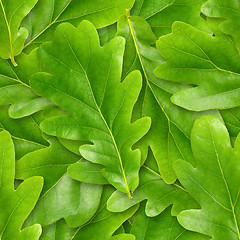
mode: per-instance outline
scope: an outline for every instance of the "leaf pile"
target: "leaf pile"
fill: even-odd
[[[44,0],[0,0],[0,206],[0,240],[7,240],[168,240],[240,240],[240,61],[239,2],[232,0],[225,1],[209,0],[192,1],[188,0],[111,0],[81,1],[67,0],[50,1]]]

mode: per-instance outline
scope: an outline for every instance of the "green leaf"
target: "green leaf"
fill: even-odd
[[[163,213],[158,216],[154,217],[146,217],[143,203],[140,208],[132,218],[132,224],[131,233],[136,236],[136,240],[194,240],[203,240],[210,239],[209,237],[196,233],[188,231],[181,226],[177,221],[176,217],[171,216],[171,211],[170,207],[166,209]]]
[[[237,50],[229,40],[228,38],[218,37],[219,36],[214,37],[204,32],[202,32],[184,23],[178,22],[174,22],[172,29],[172,34],[170,34],[160,38],[157,42],[157,47],[162,55],[166,58],[167,62],[159,66],[155,72],[158,77],[171,81],[180,82],[196,85],[196,87],[191,87],[188,89],[175,93],[171,99],[173,103],[190,110],[199,111],[210,109],[225,109],[239,106],[240,94],[239,96],[240,76],[240,57]]]
[[[138,205],[135,206],[121,213],[113,213],[108,211],[106,207],[106,203],[110,195],[113,193],[114,189],[107,185],[104,189],[100,205],[98,211],[95,215],[92,220],[82,227],[78,228],[71,239],[76,240],[80,239],[103,240],[135,240],[134,236],[130,234],[123,234],[113,235],[118,228],[137,211]]]
[[[21,157],[30,152],[47,147],[48,145],[47,141],[42,137],[42,133],[39,127],[36,123],[33,117],[34,116],[31,116],[19,119],[14,119],[10,118],[8,114],[8,110],[9,106],[0,106],[0,130],[7,130],[11,135],[14,143],[15,149],[16,160],[20,159]]]
[[[73,140],[83,140],[93,142],[93,145],[84,145],[80,147],[80,152],[83,157],[89,161],[103,165],[106,167],[102,172],[110,184],[111,184],[121,191],[126,192],[130,198],[130,191],[134,191],[138,184],[138,173],[140,166],[140,159],[141,155],[139,150],[131,150],[132,145],[145,135],[149,129],[150,125],[150,118],[143,118],[131,123],[132,109],[138,97],[141,87],[141,76],[139,72],[132,72],[121,84],[121,70],[124,47],[124,39],[119,37],[115,38],[103,48],[99,44],[99,39],[96,30],[92,24],[84,20],[77,29],[69,24],[62,24],[57,28],[53,42],[47,43],[42,45],[39,50],[39,55],[41,60],[49,69],[54,74],[40,73],[35,75],[31,81],[31,85],[36,92],[48,99],[65,110],[69,112],[69,115],[45,120],[41,124],[41,129],[48,134]]]
[[[181,225],[187,229],[212,236],[216,240],[228,239],[229,240],[236,240],[240,238],[239,227],[239,207],[240,209],[239,199],[240,185],[239,187],[240,169],[239,161],[240,153],[240,137],[236,141],[234,150],[232,147],[227,129],[221,121],[214,117],[208,116],[196,121],[192,131],[191,140],[193,152],[197,162],[196,169],[188,163],[182,160],[176,161],[175,170],[180,181],[193,197],[199,202],[201,209],[197,210],[190,210],[184,211],[178,215],[178,219]]]
[[[16,179],[25,179],[34,176],[42,176],[45,180],[42,195],[49,191],[52,187],[56,185],[59,180],[66,174],[68,166],[79,161],[80,157],[70,152],[62,146],[56,138],[48,136],[45,136],[45,139],[50,143],[49,147],[46,147],[27,154],[20,159],[16,163]]]
[[[222,117],[227,128],[231,137],[232,141],[234,141],[239,133],[240,131],[240,108],[238,107],[236,108],[235,108],[223,110],[221,112]]]
[[[2,206],[0,212],[0,237],[2,240],[15,239],[19,239],[24,240],[30,238],[34,240],[37,240],[41,234],[41,226],[37,224],[21,230],[23,223],[34,207],[38,199],[42,189],[43,185],[43,178],[39,177],[33,177],[26,180],[15,190],[14,187],[15,162],[14,155],[14,147],[12,139],[10,134],[6,131],[2,131],[0,134],[0,170],[0,205]]]
[[[103,46],[105,45],[111,40],[115,37],[117,30],[117,25],[115,22],[115,24],[99,29],[98,30],[100,41],[100,45]]]
[[[239,51],[240,49],[240,29],[239,31],[240,25],[239,21],[240,13],[240,6],[238,2],[233,0],[224,1],[210,0],[208,0],[202,7],[202,11],[207,17],[222,18],[226,20],[220,25],[220,29],[225,33],[232,36],[235,43]]]
[[[80,155],[79,148],[80,146],[84,144],[88,143],[90,142],[78,140],[72,140],[60,138],[58,139],[61,144],[70,151],[78,155]]]
[[[9,113],[10,117],[15,118],[21,118],[32,114],[43,109],[48,106],[54,105],[47,100],[39,96],[30,88],[29,83],[30,78],[32,74],[43,70],[43,69],[38,59],[36,49],[28,55],[23,53],[16,58],[18,65],[17,67],[13,68],[9,61],[1,59],[0,60],[0,105],[4,105],[11,104],[9,109]]]
[[[158,37],[162,36],[171,32],[171,25],[176,21],[182,21],[188,23],[201,30],[209,31],[208,27],[205,20],[200,16],[202,4],[206,2],[206,0],[193,1],[191,0],[160,0],[162,1],[154,0],[136,0],[135,4],[132,10],[132,15],[139,16],[143,18],[148,22],[152,29],[155,35]]]
[[[26,28],[29,33],[29,37],[25,47],[31,44],[38,45],[43,42],[48,41],[52,39],[53,33],[56,28],[59,24],[64,22],[68,22],[77,27],[82,20],[89,20],[94,24],[96,28],[101,28],[107,26],[116,22],[119,17],[125,13],[125,9],[131,8],[135,0],[115,0],[107,1],[103,0],[87,1],[62,0],[54,1],[49,2],[48,0],[39,0],[38,3],[30,13],[23,21],[22,26]]]
[[[49,147],[32,152],[21,158],[16,164],[16,179],[25,179],[32,176],[44,176],[45,182],[42,194],[36,206],[27,221],[27,225],[31,225],[35,223],[39,223],[43,226],[46,226],[55,222],[61,218],[65,218],[69,227],[77,227],[83,225],[92,218],[98,207],[101,196],[102,186],[97,186],[78,182],[73,180],[66,174],[68,166],[78,161],[80,157],[70,152],[66,149],[53,137],[46,136],[45,138],[49,141],[50,145]]]
[[[172,215],[176,215],[175,216],[185,209],[198,208],[198,205],[186,191],[179,184],[169,185],[165,183],[160,175],[150,168],[144,165],[140,172],[140,182],[139,186],[132,195],[133,199],[128,199],[124,194],[116,190],[109,199],[107,205],[109,211],[116,212],[121,212],[142,201],[147,199],[146,210],[146,216],[153,217],[158,215],[165,210],[168,206],[173,205],[172,210]],[[147,162],[150,160],[156,161],[153,159],[148,159]]]
[[[72,178],[81,182],[87,183],[100,184],[108,184],[108,182],[104,176],[102,175],[102,171],[104,168],[104,166],[87,161],[83,161],[85,162],[78,162],[69,166],[68,171],[69,176]]]
[[[41,196],[36,206],[29,217],[26,221],[27,226],[37,223],[43,225],[41,226],[46,226],[51,224],[62,218],[65,219],[69,227],[74,228],[81,226],[89,221],[93,217],[97,210],[100,202],[102,191],[102,186],[83,183],[81,183],[72,179],[67,175],[65,174],[56,184],[52,186],[50,190]]]
[[[137,104],[134,109],[134,118],[137,119],[143,116],[151,116],[152,124],[150,131],[141,141],[138,145],[143,153],[143,157],[142,162],[144,162],[144,158],[147,154],[148,146],[150,146],[157,161],[161,175],[166,182],[170,184],[176,181],[176,176],[173,169],[173,165],[176,159],[182,158],[194,164],[194,159],[191,151],[190,142],[190,134],[194,121],[203,115],[208,114],[217,115],[217,112],[202,112],[200,113],[187,111],[171,103],[170,99],[173,94],[186,88],[187,86],[182,84],[167,82],[156,77],[153,73],[154,69],[159,65],[163,63],[163,59],[156,48],[152,47],[156,40],[156,38],[147,22],[141,17],[122,17],[118,23],[118,35],[127,39],[124,60],[123,75],[125,75],[130,71],[137,69],[143,71],[144,81],[144,86]]]
[[[60,240],[71,240],[72,235],[75,233],[75,229],[71,228],[69,228],[65,221],[62,219],[57,222],[53,224],[43,228],[42,236],[41,234],[40,240],[51,240],[55,239]]]
[[[24,43],[28,36],[28,31],[24,28],[19,28],[22,20],[30,11],[34,6],[37,2],[37,0],[17,0],[19,1],[11,0],[0,0],[0,27],[1,31],[0,40],[1,43],[0,48],[0,57],[4,59],[8,59],[10,58],[14,66],[18,66],[14,59],[14,56],[19,55],[22,51]]]
[[[103,192],[100,205],[98,211],[92,219],[87,223],[85,225],[78,228],[70,229],[67,225],[63,219],[49,226],[43,228],[43,233],[40,239],[43,240],[50,240],[54,239],[63,240],[83,239],[100,240],[135,240],[135,238],[132,234],[128,234],[122,233],[118,234],[118,230],[122,223],[132,216],[137,210],[138,206],[136,206],[128,210],[123,213],[113,213],[109,212],[106,208],[106,202],[109,197],[114,190],[114,189],[109,186],[105,186]]]

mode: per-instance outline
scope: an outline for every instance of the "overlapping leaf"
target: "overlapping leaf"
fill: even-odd
[[[17,57],[16,60],[18,63],[18,67],[12,67],[10,62],[6,60],[0,59],[0,105],[11,104],[9,111],[9,115],[14,118],[19,118],[30,115],[45,108],[46,106],[53,105],[49,101],[45,99],[40,97],[30,88],[29,83],[30,78],[32,74],[41,71],[42,67],[38,59],[36,49],[28,55],[24,54],[24,53]]]
[[[91,219],[98,207],[101,196],[102,187],[78,182],[73,180],[66,174],[68,166],[80,160],[79,157],[65,149],[54,137],[46,137],[50,143],[49,147],[32,152],[21,158],[16,164],[16,179],[25,179],[34,176],[40,176],[44,177],[45,182],[42,194],[35,208],[28,219],[27,223],[31,225],[35,223],[39,223],[43,226],[46,226],[55,222],[61,218],[65,218],[70,227],[77,227],[82,225]]]
[[[132,224],[131,233],[136,236],[136,240],[194,240],[205,240],[210,239],[209,237],[196,233],[188,231],[181,226],[177,221],[176,217],[171,216],[171,212],[170,208],[166,209],[163,213],[158,216],[149,218],[145,215],[144,208],[143,204],[138,211],[137,211],[132,220]]]
[[[240,80],[240,57],[237,50],[228,39],[216,36],[215,37],[200,31],[182,22],[174,22],[172,29],[172,34],[161,37],[157,42],[157,47],[162,55],[166,58],[166,63],[159,66],[155,72],[157,76],[170,81],[192,84],[197,86],[175,93],[171,99],[173,103],[190,110],[199,111],[210,109],[225,109],[239,106],[239,102],[240,96],[239,92]]]
[[[104,167],[102,165],[93,163],[88,161],[82,161],[71,165],[68,169],[68,173],[70,177],[77,180],[85,183],[102,184],[108,184],[108,182],[104,176],[102,175],[102,171]]]
[[[37,0],[17,0],[19,1],[11,0],[0,0],[0,28],[1,32],[0,37],[0,57],[4,59],[11,59],[12,63],[16,66],[17,64],[14,59],[14,56],[19,55],[22,51],[24,43],[28,36],[28,31],[24,28],[19,28],[22,20],[30,11],[34,6],[37,2]]]
[[[96,214],[91,221],[90,221],[84,226],[82,228],[76,229],[73,239],[74,240],[81,239],[104,240],[133,240],[136,238],[130,234],[122,234],[114,235],[115,231],[128,219],[135,213],[138,208],[137,205],[121,213],[113,213],[108,211],[106,207],[106,203],[109,197],[115,189],[107,185],[104,189],[99,209]]]
[[[27,154],[20,159],[16,163],[16,179],[25,179],[34,176],[41,176],[45,178],[45,182],[42,194],[45,194],[50,189],[66,174],[68,166],[80,160],[80,157],[70,152],[63,147],[58,141],[58,140],[53,137],[45,136],[49,143],[50,143],[49,147],[38,150]]]
[[[42,189],[43,183],[43,179],[40,177],[33,177],[26,180],[15,190],[14,187],[15,162],[14,155],[14,146],[12,141],[11,136],[7,131],[2,131],[0,134],[0,170],[0,196],[1,194],[0,203],[1,207],[0,214],[0,237],[2,240],[15,239],[26,239],[30,238],[34,240],[37,240],[41,234],[41,226],[37,224],[21,230],[23,223],[34,207],[37,201]]]
[[[39,127],[36,123],[33,116],[26,117],[21,119],[13,119],[9,117],[8,112],[8,106],[1,106],[0,109],[0,130],[7,130],[11,135],[14,143],[15,149],[15,155],[17,160],[24,156],[26,154],[33,151],[47,147],[48,145],[47,141],[42,137],[42,132],[41,132]]]
[[[236,240],[240,238],[239,227],[239,211],[240,205],[239,200],[240,184],[239,186],[240,170],[239,160],[240,154],[240,147],[239,136],[236,141],[234,149],[232,148],[228,132],[223,123],[219,120],[211,116],[208,116],[196,121],[192,131],[191,140],[193,152],[197,162],[196,168],[192,167],[189,163],[179,160],[176,164],[175,170],[180,181],[193,197],[199,202],[201,209],[197,210],[190,210],[184,211],[177,217],[181,224],[187,229],[212,236],[216,240],[221,239]]]
[[[106,202],[107,200],[114,190],[111,186],[105,186],[104,189],[99,208],[97,212],[93,218],[87,223],[83,226],[79,227],[80,228],[69,229],[65,222],[61,220],[54,224],[44,228],[42,237],[39,239],[44,240],[50,239],[69,240],[89,239],[94,240],[135,240],[135,237],[131,234],[120,233],[120,234],[115,233],[122,224],[136,212],[138,206],[133,207],[130,209],[122,213],[113,213],[109,212],[106,208]]]
[[[62,218],[65,219],[69,227],[74,228],[84,225],[86,223],[93,217],[97,210],[100,202],[102,190],[102,185],[96,185],[81,183],[72,179],[67,175],[65,174],[50,190],[41,196],[36,206],[26,222],[27,225],[37,224],[36,223],[46,226],[53,223]]]
[[[85,19],[90,21],[98,28],[104,27],[113,23],[125,12],[125,9],[131,8],[135,0],[115,0],[107,1],[103,0],[87,1],[82,0],[78,1],[70,0],[63,0],[53,1],[43,0],[39,0],[37,5],[23,21],[22,25],[27,29],[29,33],[29,37],[26,46],[30,45],[40,45],[38,44],[52,39],[52,36],[55,29],[59,24],[65,22],[69,22],[75,26],[77,26],[81,21]]]
[[[164,0],[160,1],[152,0],[136,0],[135,4],[132,10],[132,14],[135,15],[140,16],[146,20],[149,24],[156,35],[158,37],[162,36],[171,32],[171,25],[176,21],[182,21],[190,24],[197,28],[202,30],[209,31],[208,27],[204,19],[200,16],[202,4],[206,2],[206,0],[193,1],[191,0]]]
[[[44,44],[40,47],[39,52],[40,59],[49,69],[54,75],[43,73],[36,74],[31,81],[31,85],[36,92],[48,99],[65,110],[69,112],[69,115],[45,120],[41,125],[42,130],[48,134],[70,139],[92,141],[94,145],[85,145],[80,147],[80,152],[83,157],[90,161],[106,166],[102,172],[109,182],[118,189],[127,193],[130,197],[130,191],[134,191],[138,184],[138,173],[140,166],[140,150],[131,150],[132,145],[142,137],[148,130],[150,126],[150,118],[143,118],[131,123],[132,108],[136,101],[141,87],[141,77],[139,72],[133,72],[122,83],[120,82],[122,61],[124,46],[124,40],[119,37],[113,40],[103,48],[100,47],[97,32],[91,23],[83,21],[76,30],[71,24],[62,24],[56,31],[53,42]]]
[[[144,165],[140,172],[140,182],[139,186],[132,195],[133,199],[128,199],[124,194],[116,190],[109,199],[108,202],[108,210],[115,212],[119,212],[123,211],[136,204],[146,199],[147,200],[146,209],[146,216],[153,217],[158,215],[165,210],[168,206],[173,205],[172,210],[172,215],[176,215],[175,216],[185,209],[198,208],[198,205],[192,198],[181,186],[177,184],[171,185],[166,184],[163,180],[161,176],[149,167]],[[156,161],[153,157],[147,160],[148,165],[155,164],[148,161]]]
[[[223,18],[225,21],[221,24],[220,29],[225,33],[232,36],[237,47],[239,51],[240,49],[240,29],[239,31],[240,25],[239,21],[240,15],[240,6],[238,1],[230,0],[226,1],[208,0],[202,7],[202,11],[206,16],[210,17],[219,18]]]
[[[144,80],[144,87],[141,94],[134,111],[136,119],[143,116],[151,116],[152,124],[150,131],[143,139],[140,144],[143,155],[146,155],[147,147],[150,146],[153,152],[159,167],[159,170],[164,180],[168,183],[172,183],[176,180],[176,176],[173,170],[173,164],[176,159],[183,158],[192,163],[194,162],[191,150],[189,138],[194,121],[204,114],[212,114],[217,115],[217,112],[205,112],[199,113],[187,111],[171,103],[170,99],[173,94],[186,88],[186,85],[175,83],[171,83],[155,77],[153,71],[158,65],[163,63],[163,59],[155,48],[150,45],[155,43],[156,38],[147,22],[143,19],[139,17],[122,17],[118,23],[118,35],[125,37],[127,40],[124,60],[123,75],[134,69],[138,69],[143,72]]]
[[[75,232],[75,229],[71,228],[69,228],[65,221],[63,219],[53,224],[43,228],[42,236],[41,234],[40,240],[50,240],[54,239],[63,240],[71,240],[71,239]]]

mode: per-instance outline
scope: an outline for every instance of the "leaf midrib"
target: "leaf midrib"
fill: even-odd
[[[177,127],[180,129],[181,133],[182,131],[184,135],[185,136],[189,139],[186,135],[178,126],[176,123],[175,123],[170,119],[161,103],[159,101],[149,81],[151,81],[148,76],[146,71],[142,60],[141,55],[137,42],[133,29],[131,21],[127,15],[127,19],[130,30],[134,43],[139,60],[144,73],[147,84],[147,85],[151,91],[156,101],[160,107],[162,111],[166,117],[168,122],[168,127],[169,131],[168,136],[168,141],[169,139],[169,135],[170,133],[172,137],[180,154],[184,160],[186,160],[180,148],[177,143],[173,133],[171,130],[171,121]],[[168,153],[168,157],[169,165],[168,163],[169,170],[170,172],[170,162],[171,160]],[[145,93],[146,94],[147,90]],[[169,147],[169,144],[168,145]]]
[[[235,206],[234,206],[230,190],[226,179],[223,171],[222,166],[220,161],[218,152],[216,146],[211,127],[209,127],[210,133],[212,140],[213,145],[216,157],[217,162],[221,173],[222,177],[223,180],[227,191],[231,206],[232,210],[233,218],[234,218],[234,222],[236,227],[238,237],[240,240],[240,233],[238,224],[235,211]],[[208,121],[208,125],[210,126],[210,124]]]
[[[12,61],[12,63],[15,65],[16,64],[14,60],[12,45],[12,40],[11,31],[7,18],[5,10],[3,5],[2,0],[0,0],[0,3],[2,10],[4,18],[8,31],[9,39],[10,53],[10,57]]]
[[[123,165],[122,159],[116,142],[112,132],[99,107],[95,98],[95,96],[93,92],[92,87],[90,82],[86,71],[83,67],[77,56],[74,51],[66,35],[64,33],[64,36],[71,51],[74,57],[77,61],[80,67],[83,71],[92,96],[92,98],[99,114],[103,121],[111,138],[116,152],[119,160],[120,168],[122,172],[122,174],[128,197],[131,199],[132,198],[131,195],[127,180]]]

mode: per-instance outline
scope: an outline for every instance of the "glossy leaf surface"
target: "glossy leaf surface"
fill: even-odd
[[[136,150],[132,151],[131,148],[133,144],[146,134],[150,126],[150,118],[143,118],[131,123],[132,108],[136,101],[141,88],[141,76],[139,72],[133,72],[122,83],[120,82],[122,61],[124,46],[124,39],[119,37],[114,39],[103,48],[99,44],[99,40],[97,32],[91,23],[83,21],[77,29],[69,24],[62,24],[56,31],[53,42],[44,44],[39,48],[39,55],[41,60],[49,69],[54,75],[43,73],[36,74],[31,81],[31,85],[36,92],[48,99],[65,110],[69,112],[69,115],[50,119],[42,122],[41,126],[42,130],[48,134],[73,140],[83,140],[93,142],[93,145],[85,145],[80,147],[80,152],[83,157],[88,160],[106,166],[102,172],[109,182],[114,185],[117,189],[127,193],[130,198],[130,191],[134,191],[138,184],[138,173],[140,166],[140,151]]]
[[[0,214],[0,237],[2,240],[15,239],[20,239],[24,240],[30,237],[34,240],[37,240],[41,234],[41,226],[37,224],[21,230],[23,223],[34,207],[38,199],[42,189],[43,185],[43,179],[40,177],[33,177],[26,180],[15,190],[14,187],[15,162],[14,155],[14,146],[12,141],[11,136],[7,131],[2,131],[0,134],[0,170],[1,168],[0,177],[0,196],[1,194],[0,203],[1,207]]]
[[[176,163],[175,170],[180,181],[193,197],[199,202],[201,209],[197,210],[190,210],[184,211],[178,215],[178,219],[183,226],[187,229],[212,236],[216,240],[224,239],[235,240],[239,239],[239,192],[240,186],[238,181],[240,173],[239,158],[240,154],[239,147],[239,137],[236,141],[234,149],[232,148],[228,132],[223,123],[214,117],[209,116],[202,118],[195,123],[192,131],[191,140],[193,152],[198,164],[195,169],[187,162],[180,160]]]
[[[157,42],[157,47],[162,55],[166,58],[166,63],[161,65],[156,69],[155,73],[157,76],[170,81],[192,84],[197,86],[175,93],[171,99],[173,103],[190,110],[199,111],[210,109],[225,109],[239,106],[240,66],[240,57],[236,49],[228,39],[220,37],[214,37],[204,32],[202,32],[182,22],[174,22],[172,29],[172,34],[161,37]]]

